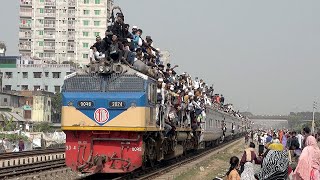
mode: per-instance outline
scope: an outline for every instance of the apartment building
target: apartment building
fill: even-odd
[[[53,60],[59,63],[66,61],[72,61],[81,64],[88,64],[89,48],[95,41],[95,36],[99,35],[103,36],[107,26],[107,20],[110,16],[110,12],[113,4],[113,0],[20,0],[20,13],[19,36],[19,51],[21,55],[42,58],[46,60]]]

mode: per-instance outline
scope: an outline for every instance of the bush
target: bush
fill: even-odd
[[[28,139],[28,137],[26,136],[15,134],[0,134],[0,139],[5,138],[9,140],[10,141],[16,141],[22,139],[25,141],[29,140]]]

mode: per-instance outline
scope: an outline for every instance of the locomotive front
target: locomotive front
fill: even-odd
[[[65,80],[62,94],[63,98],[62,117],[62,128],[66,134],[66,164],[75,171],[84,172],[119,173],[127,173],[141,167],[144,152],[143,137],[144,132],[151,131],[158,131],[155,120],[155,105],[156,101],[155,90],[156,86],[153,80],[142,74],[133,70],[129,70],[124,73],[117,73],[98,75],[86,74],[82,75],[78,74]]]

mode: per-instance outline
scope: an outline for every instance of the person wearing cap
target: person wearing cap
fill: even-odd
[[[137,48],[142,46],[142,41],[141,36],[143,32],[141,29],[138,29],[134,35],[133,33],[133,45],[136,50]]]
[[[138,28],[138,27],[134,25],[133,27],[132,25],[132,33],[133,35],[137,32]]]
[[[100,36],[96,36],[96,43],[89,49],[92,49],[92,54],[95,58],[96,61],[100,61],[98,60],[105,58],[105,52],[107,47],[105,41],[102,41]],[[92,63],[91,59],[90,60]]]

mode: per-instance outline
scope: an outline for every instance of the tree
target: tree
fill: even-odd
[[[14,131],[16,126],[16,124],[13,120],[13,116],[12,115],[10,119],[4,115],[2,114],[1,113],[1,117],[4,123],[3,131]]]
[[[56,122],[61,122],[61,117],[62,101],[62,95],[61,93],[57,93],[53,96],[52,101],[52,109],[53,115],[52,113],[53,121]]]
[[[53,132],[53,128],[51,127],[49,122],[41,122],[36,124],[35,123],[33,130],[35,132],[46,132],[44,133],[49,132]]]

